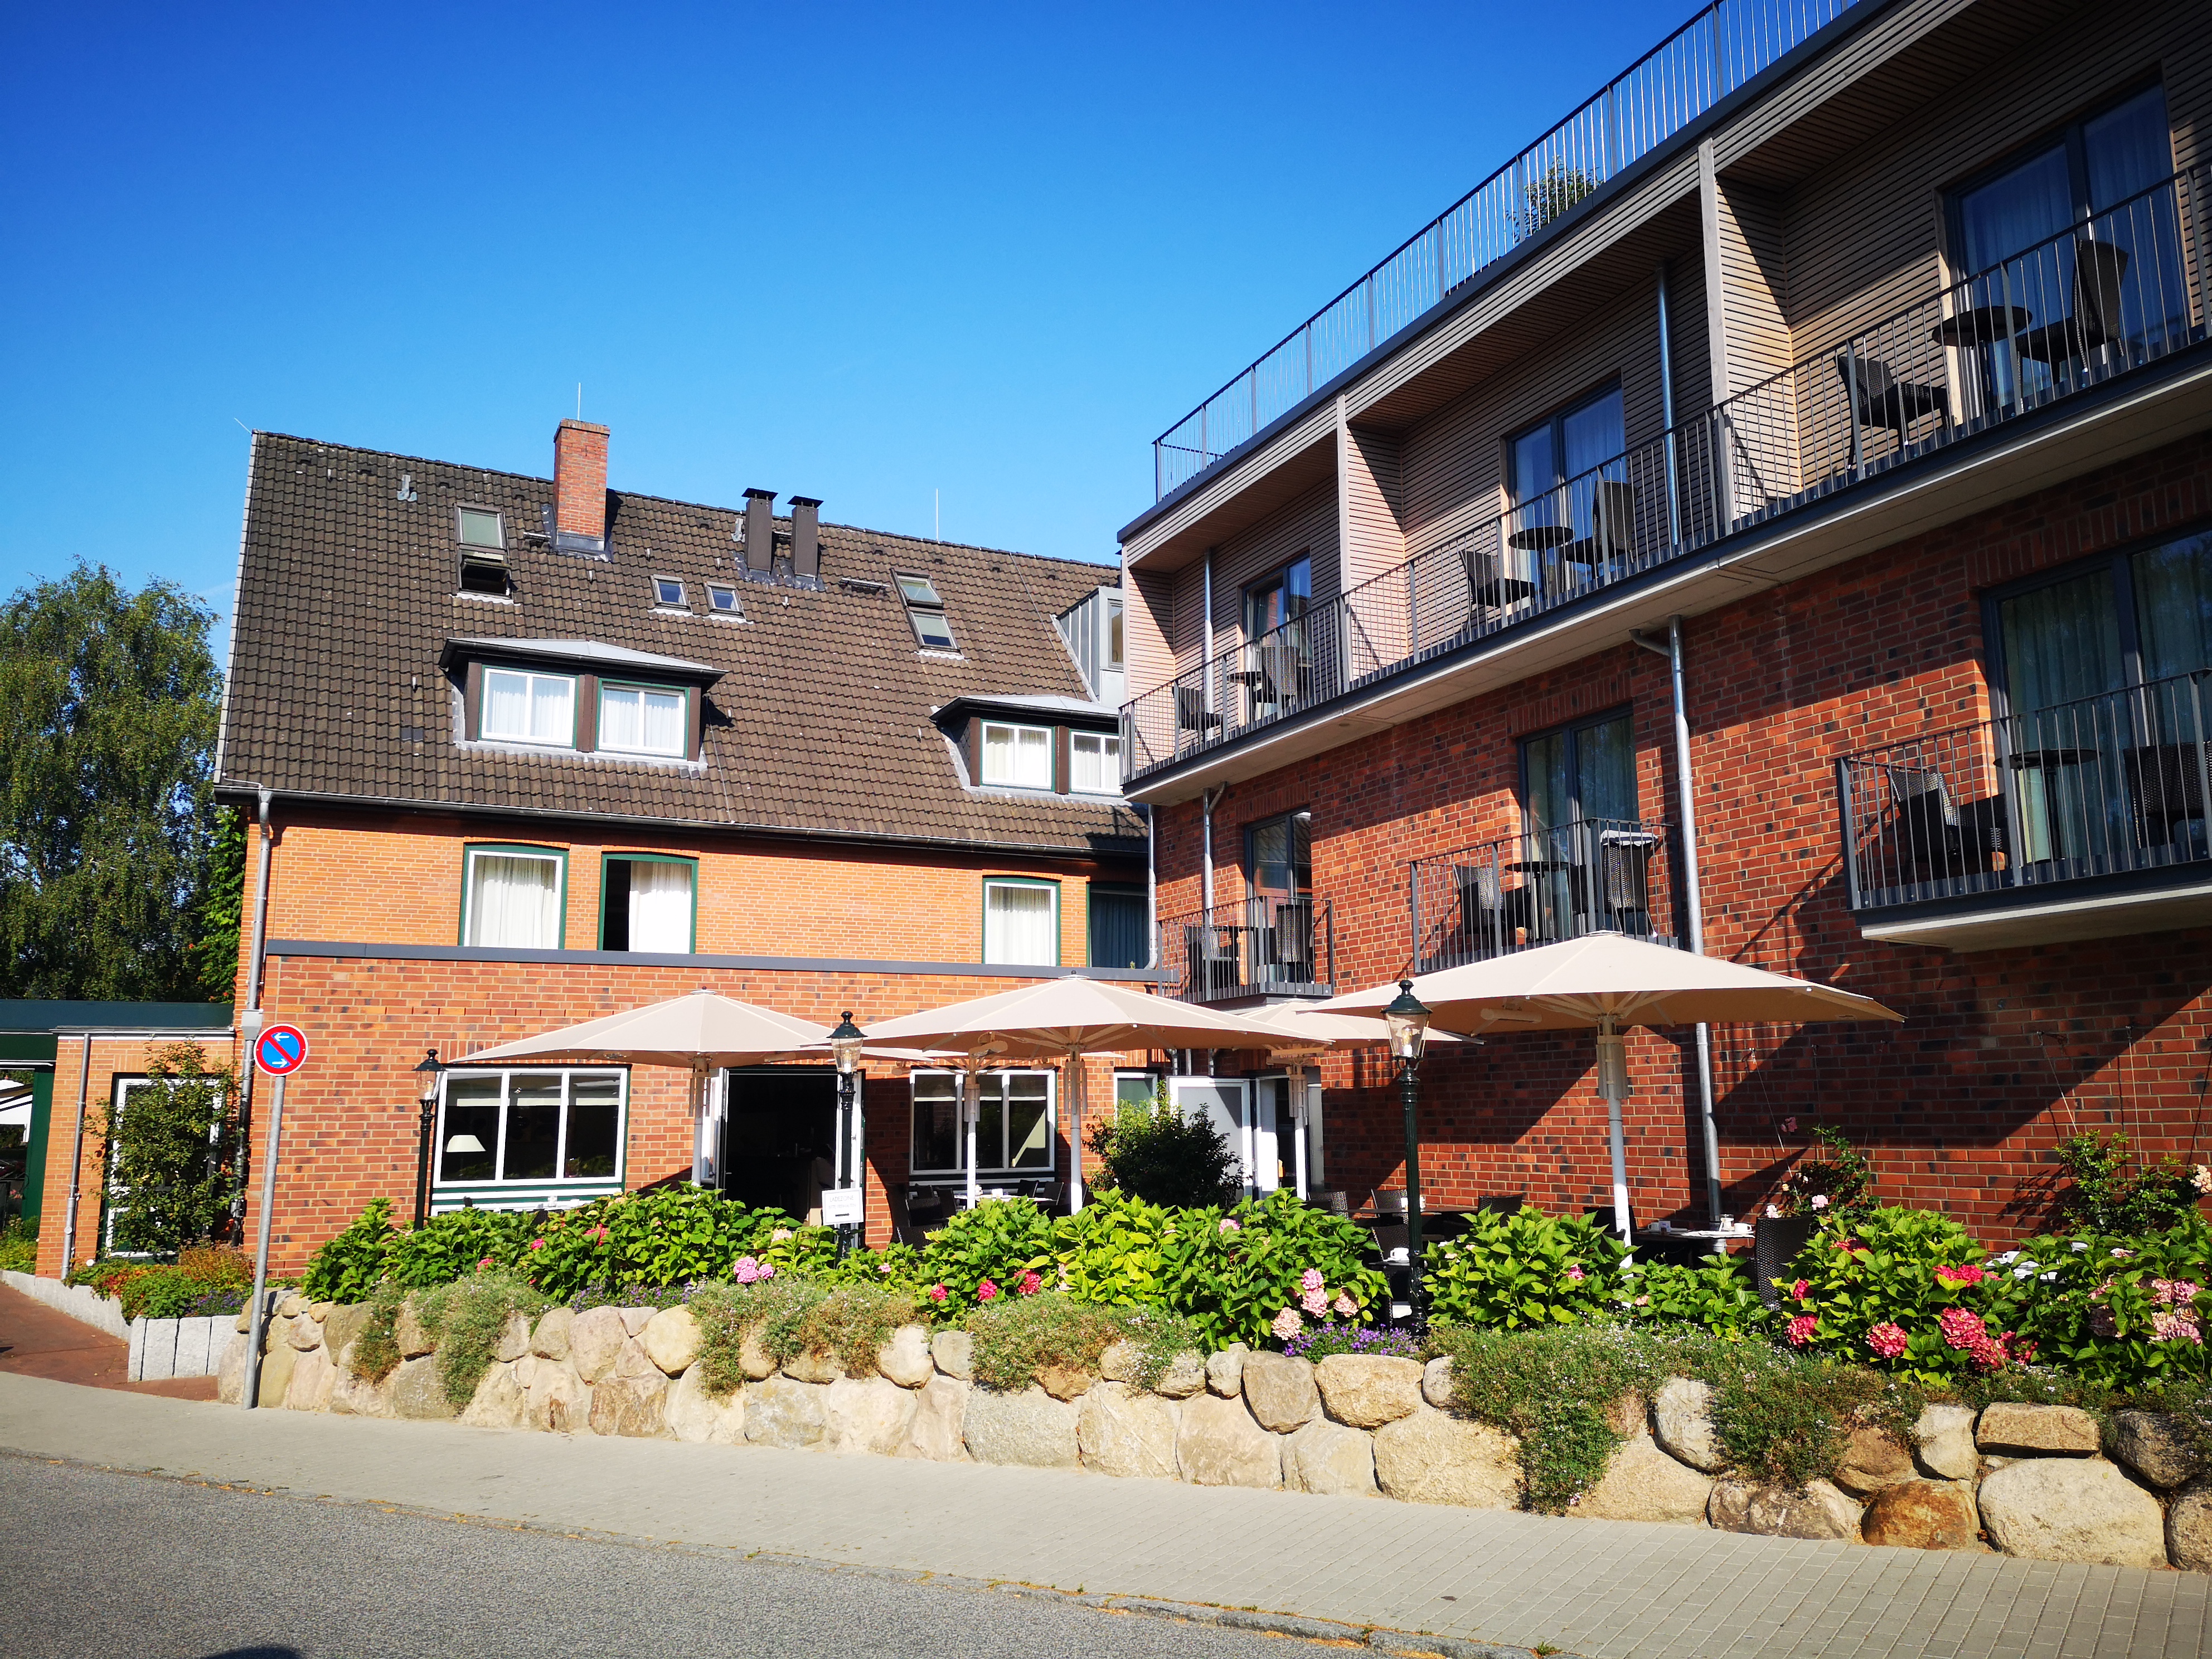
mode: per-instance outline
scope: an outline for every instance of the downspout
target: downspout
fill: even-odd
[[[250,976],[249,1010],[256,1012],[261,1008],[264,981],[264,958],[266,933],[272,838],[270,819],[274,792],[265,786],[257,786],[260,845]]]
[[[1218,785],[1201,793],[1202,823],[1201,867],[1202,888],[1202,907],[1207,925],[1211,924],[1215,899],[1212,816],[1215,804],[1225,791],[1226,785]]]
[[[1692,953],[1704,954],[1701,893],[1690,730],[1686,714],[1681,617],[1670,617],[1664,646],[1639,632],[1632,636],[1637,644],[1668,659],[1675,756],[1677,809],[1680,823],[1687,945]],[[1707,1215],[1715,1229],[1721,1225],[1723,1198],[1714,1104],[1710,1026],[1701,1024],[1694,1028],[1700,1125],[1706,1168]]]
[[[90,1053],[93,1037],[88,1030],[82,1036],[83,1046],[72,1155],[68,1206],[65,1218],[62,1273],[64,1279],[74,1268],[78,1212],[81,1198],[81,1176],[88,1103]]]
[[[1143,806],[1146,825],[1148,943],[1147,965],[1157,974],[1160,965],[1157,892],[1157,814],[1149,804]]]
[[[240,1058],[241,1144],[250,1158],[250,1137],[253,1119],[256,1070],[252,1052],[266,1024],[262,1011],[269,892],[271,870],[272,831],[270,820],[274,793],[267,786],[256,785],[260,840],[255,907],[249,959],[249,1006],[236,1023],[245,1052]],[[250,1172],[242,1158],[234,1207],[234,1218],[242,1226]]]

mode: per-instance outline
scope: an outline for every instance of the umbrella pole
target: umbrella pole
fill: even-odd
[[[708,1073],[704,1060],[695,1060],[691,1073],[690,1096],[695,1142],[694,1158],[691,1179],[695,1184],[706,1185],[708,1173],[706,1097]]]
[[[980,1114],[980,1082],[977,1057],[971,1056],[963,1075],[963,1085],[966,1176],[966,1198],[969,1207],[973,1208],[978,1200],[978,1185],[976,1168],[977,1137],[977,1119]]]
[[[1633,1246],[1626,1172],[1622,1099],[1628,1091],[1624,1042],[1612,1017],[1601,1017],[1596,1040],[1600,1089],[1607,1102],[1615,1224],[1623,1243]]]
[[[1070,1214],[1079,1212],[1083,1206],[1082,1162],[1082,1128],[1085,1081],[1082,1068],[1083,1055],[1079,1050],[1070,1048],[1066,1060],[1069,1076],[1071,1163],[1069,1188]]]

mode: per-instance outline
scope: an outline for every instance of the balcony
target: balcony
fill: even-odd
[[[2212,778],[2212,722],[2206,706],[2212,672],[2200,672],[1914,738],[1837,762],[1849,903],[1867,937],[1968,951],[2177,928],[2212,921],[2212,847],[2208,847],[2208,778]]]
[[[1124,769],[1128,785],[1426,670],[1444,658],[1536,632],[1558,615],[1664,579],[1662,572],[1845,491],[1871,494],[1894,473],[1972,438],[2055,410],[2205,340],[2202,222],[2212,167],[2178,175],[2065,233],[1905,308],[1534,499],[1519,503],[1259,637],[1231,647],[1134,699],[1122,708]]]
[[[1601,932],[1613,932],[1672,947],[1678,942],[1672,931],[1674,901],[1668,827],[1662,823],[1589,818],[1524,832],[1415,861],[1409,866],[1409,903],[1413,930],[1415,972],[1424,974]]]
[[[1851,8],[1853,0],[1720,0],[1705,7],[1602,89],[1434,220],[1154,441],[1156,501],[1218,464],[1347,368],[1411,327],[1445,296],[1569,214],[1587,198]]]
[[[1334,994],[1334,946],[1331,904],[1326,900],[1257,895],[1159,921],[1161,985],[1165,994],[1196,1003],[1253,1003],[1275,999],[1327,997]]]

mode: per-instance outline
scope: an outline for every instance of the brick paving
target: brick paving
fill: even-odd
[[[524,1433],[265,1412],[82,1389],[0,1374],[0,1447],[35,1455],[453,1515],[847,1564],[1253,1609],[1613,1659],[2106,1659],[2202,1655],[2212,1647],[2212,1577],[1735,1535],[1692,1529],[1109,1479],[1087,1474]]]
[[[133,1383],[128,1381],[128,1344],[8,1286],[0,1285],[0,1373],[33,1376],[94,1387],[197,1401],[213,1401],[216,1384],[214,1377],[178,1378]]]

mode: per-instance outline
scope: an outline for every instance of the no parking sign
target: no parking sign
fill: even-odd
[[[304,1062],[307,1053],[307,1042],[303,1033],[295,1026],[283,1023],[267,1026],[255,1045],[254,1060],[260,1071],[280,1079],[296,1072]]]

